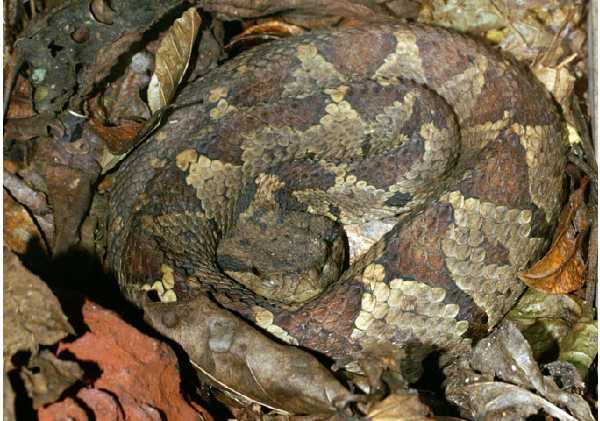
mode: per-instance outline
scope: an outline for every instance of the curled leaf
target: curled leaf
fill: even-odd
[[[583,197],[589,180],[585,177],[579,188],[571,194],[568,204],[563,210],[559,219],[559,224],[552,245],[546,255],[526,271],[518,273],[519,278],[529,287],[553,294],[565,294],[579,289],[585,281],[585,268],[581,254],[582,241],[589,227],[589,221]]]
[[[195,8],[191,8],[175,21],[169,30],[164,36],[155,57],[155,68],[147,92],[148,103],[152,113],[157,111],[170,103],[180,82],[188,66],[192,50],[201,22],[201,18]]]
[[[239,34],[234,37],[225,47],[225,51],[242,51],[251,47],[271,40],[298,35],[304,32],[304,29],[299,26],[276,20],[269,20],[249,27]]]

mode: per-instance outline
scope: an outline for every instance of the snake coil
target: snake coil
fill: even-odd
[[[362,358],[378,358],[414,377],[416,371],[409,361],[419,361],[433,349],[450,350],[484,334],[502,318],[524,289],[514,274],[535,260],[547,246],[562,200],[565,159],[562,124],[548,95],[523,68],[473,39],[443,29],[414,25],[389,25],[304,35],[259,46],[231,60],[202,79],[184,87],[166,124],[130,156],[118,171],[111,197],[108,260],[128,298],[140,304],[148,289],[156,289],[162,301],[183,301],[199,293],[210,293],[221,305],[243,316],[281,340],[329,355],[351,370]]]

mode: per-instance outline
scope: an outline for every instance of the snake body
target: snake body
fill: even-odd
[[[537,259],[547,246],[563,199],[565,155],[562,124],[550,98],[525,69],[471,38],[439,28],[398,24],[312,33],[259,46],[228,61],[207,76],[183,88],[165,125],[123,163],[116,176],[110,202],[108,261],[128,298],[139,304],[149,289],[155,289],[163,301],[183,301],[199,293],[209,293],[216,301],[284,341],[323,353],[351,370],[361,360],[375,358],[412,376],[417,370],[406,361],[418,361],[433,350],[457,350],[465,341],[482,336],[502,318],[524,289],[515,274]]]

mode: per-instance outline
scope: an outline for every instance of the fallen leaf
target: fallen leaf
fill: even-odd
[[[78,363],[59,359],[47,350],[43,351],[31,358],[27,367],[22,368],[20,375],[23,380],[26,389],[33,402],[33,408],[37,409],[49,403],[52,403],[59,399],[66,389],[82,378],[83,372]]]
[[[31,117],[7,119],[4,124],[4,140],[10,140],[23,141],[39,137],[49,136],[51,134],[57,137],[62,137],[63,132],[63,128],[59,120],[57,120],[54,116],[47,114],[39,114]]]
[[[82,137],[75,141],[68,143],[50,138],[45,139],[41,142],[36,151],[36,158],[45,182],[47,189],[48,200],[53,210],[54,233],[51,250],[54,256],[64,253],[79,240],[79,231],[80,225],[90,205],[93,189],[101,169],[97,161],[102,146],[101,140],[94,135],[86,125],[84,124]]]
[[[521,333],[513,323],[505,321],[486,338],[482,339],[473,349],[471,355],[466,355],[459,361],[451,365],[446,371],[448,381],[446,392],[448,400],[459,406],[463,415],[470,418],[486,420],[523,420],[529,416],[537,414],[540,410],[560,420],[575,421],[590,421],[594,420],[590,407],[581,396],[561,390],[550,376],[543,376],[531,352],[531,348]]]
[[[114,11],[110,7],[108,0],[92,0],[90,3],[90,10],[94,18],[98,21],[104,24],[109,25],[113,24],[114,15]]]
[[[376,421],[433,421],[431,410],[424,404],[420,400],[417,394],[407,394],[393,394],[378,402],[369,410],[367,415],[369,420]]]
[[[111,71],[115,65],[115,57],[126,54],[134,43],[140,41],[142,37],[142,32],[125,32],[117,39],[100,48],[97,53],[93,64],[84,67],[79,78],[81,79],[81,96],[85,96],[91,93],[96,85],[109,76]]]
[[[590,305],[568,295],[553,295],[532,289],[528,289],[515,306],[507,315],[507,319],[515,323],[532,347],[534,357],[538,358],[548,351],[560,351],[559,360],[573,364],[578,370],[581,376],[585,379],[589,368],[596,357],[598,349],[597,340],[598,332],[597,321],[593,320],[593,310]]]
[[[165,344],[144,335],[121,320],[116,314],[86,300],[82,308],[83,321],[90,329],[83,336],[70,343],[64,343],[60,345],[58,352],[69,351],[75,358],[96,363],[101,373],[92,384],[79,390],[74,399],[69,398],[38,410],[38,416],[41,421],[66,419],[70,417],[79,420],[82,408],[99,420],[126,420],[130,421],[155,420],[212,420],[211,416],[198,406],[193,406],[184,400],[181,394],[177,359],[173,351]]]
[[[568,362],[572,364],[576,367],[583,379],[587,379],[588,371],[598,353],[598,326],[597,321],[590,318],[583,318],[578,322],[573,327],[562,340],[559,345],[560,349],[559,360]]]
[[[10,237],[14,242],[8,244],[9,248],[17,253],[24,253],[26,249],[25,244],[31,238],[35,239],[40,235],[39,229],[43,235],[38,238],[41,242],[40,246],[47,252],[48,246],[52,244],[54,228],[52,211],[50,208],[45,194],[35,190],[31,187],[22,179],[18,176],[5,171],[4,174],[4,188],[10,194],[4,196],[4,213],[5,217],[4,238],[6,242]],[[25,226],[30,228],[26,230],[33,236],[26,235],[24,238],[23,233],[16,230]],[[22,223],[16,223],[11,228],[9,221],[14,218]],[[14,204],[19,204],[23,207],[15,207]],[[34,221],[28,222],[33,217]]]
[[[553,378],[556,384],[560,386],[564,390],[570,393],[575,393],[581,395],[585,392],[585,383],[576,367],[572,364],[568,362],[557,360],[543,366],[544,371],[547,371]]]
[[[6,112],[6,118],[10,119],[27,118],[32,117],[36,114],[33,109],[32,92],[32,88],[29,81],[21,75],[18,75],[13,90],[12,89],[10,100]]]
[[[585,266],[581,254],[581,247],[583,239],[589,227],[590,223],[584,201],[584,193],[589,180],[584,177],[579,188],[572,193],[566,206],[561,213],[555,237],[549,250],[544,257],[527,270],[518,273],[519,278],[528,286],[551,294],[565,294],[579,289],[585,281]]]
[[[4,372],[3,383],[3,421],[16,421],[16,415],[15,400],[16,396],[9,378],[6,372]]]
[[[197,369],[200,377],[225,392],[243,406],[258,403],[268,408],[294,414],[325,414],[335,412],[334,401],[348,395],[348,391],[338,381],[315,357],[297,347],[282,345],[269,338],[239,318],[218,306],[206,297],[200,295],[191,301],[180,303],[158,303],[148,302],[144,304],[145,315],[150,324],[161,333],[179,343],[187,353],[193,366]]]
[[[123,122],[128,120],[143,121],[149,119],[151,115],[149,108],[145,101],[140,97],[140,93],[147,88],[150,80],[148,69],[152,65],[153,56],[145,50],[136,54],[132,58],[131,63],[127,68],[124,75],[114,82],[110,84],[102,94],[101,101],[103,110],[106,110],[106,115],[99,118],[93,115],[93,118],[110,126],[120,126]]]
[[[155,58],[155,68],[147,92],[148,104],[153,113],[169,104],[188,67],[191,54],[202,19],[195,8],[190,8],[177,19],[162,39]]]
[[[4,190],[3,195],[3,209],[4,223],[3,227],[4,239],[4,245],[17,254],[24,254],[28,251],[30,247],[36,247],[42,251],[47,252],[45,241],[29,212],[22,205],[17,202]]]
[[[122,154],[128,151],[133,146],[133,142],[141,130],[144,126],[144,123],[130,120],[125,120],[121,121],[121,124],[115,127],[107,126],[96,120],[94,119],[89,120],[90,127],[105,143],[107,147],[112,154]]]
[[[294,36],[304,33],[304,29],[299,26],[276,20],[270,20],[250,26],[239,34],[233,37],[229,43],[225,46],[225,50],[234,54],[248,49],[254,46],[276,39]]]
[[[45,283],[26,269],[22,264],[17,256],[5,248],[4,253],[4,291],[3,300],[4,336],[3,351],[4,355],[5,371],[12,368],[11,356],[20,351],[28,351],[35,355],[40,345],[52,345],[69,334],[74,332],[62,310],[60,304]]]

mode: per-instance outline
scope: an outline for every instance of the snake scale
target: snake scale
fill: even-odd
[[[371,357],[414,378],[418,373],[418,361],[433,350],[451,350],[483,335],[501,319],[525,288],[515,276],[546,249],[563,200],[565,156],[563,126],[551,98],[525,69],[477,40],[444,29],[418,25],[386,25],[312,33],[259,46],[228,61],[203,78],[183,87],[165,124],[124,162],[116,175],[110,201],[108,261],[127,297],[138,305],[151,289],[164,301],[182,301],[206,292],[224,307],[248,319],[280,340],[325,354],[350,370],[358,369],[357,362]]]

